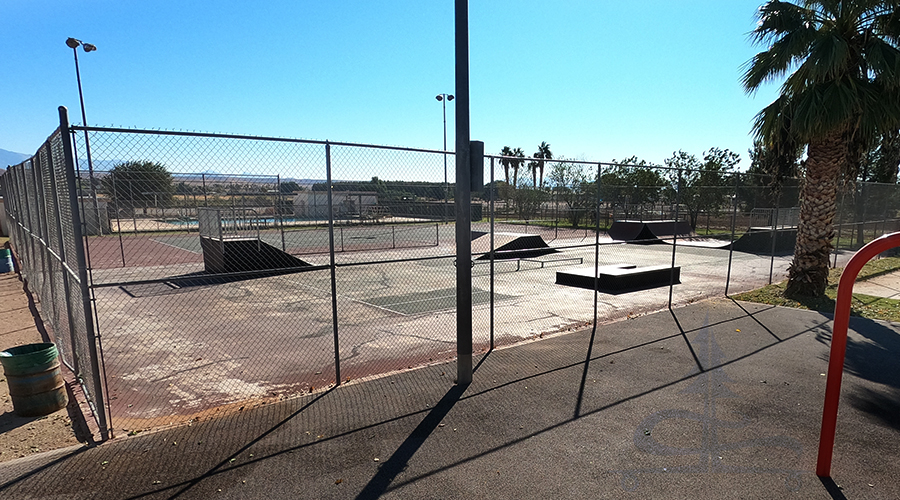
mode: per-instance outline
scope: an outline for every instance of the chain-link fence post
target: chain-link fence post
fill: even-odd
[[[495,175],[494,169],[495,165],[495,157],[490,157],[490,169],[489,209],[490,225],[490,288],[490,306],[489,310],[490,314],[489,323],[490,345],[490,349],[494,349],[495,345],[495,245],[495,196],[496,192]]]
[[[602,164],[598,163],[597,168],[596,183],[595,230],[594,253],[594,266],[593,275],[594,279],[593,302],[593,326],[592,337],[596,332],[597,327],[599,320],[599,290],[600,286],[599,279],[599,252],[600,244],[599,240],[600,230],[600,216],[602,200],[601,187]]]
[[[332,317],[336,385],[341,385],[340,356],[338,330],[337,299],[336,274],[334,224],[333,187],[332,180],[331,144],[325,143],[326,173],[327,190],[329,241],[329,259],[331,294]]]
[[[677,246],[678,223],[682,185],[682,169],[678,168],[678,173],[676,189],[676,195],[674,211],[673,234],[673,240],[671,260],[670,279],[669,288],[668,307],[671,311],[673,301],[675,278],[675,269]]]
[[[90,290],[88,284],[87,264],[84,247],[85,240],[82,231],[82,225],[77,196],[78,191],[75,175],[75,159],[72,154],[72,148],[68,117],[66,108],[61,106],[59,110],[60,120],[60,131],[65,157],[65,172],[68,191],[68,203],[71,213],[75,255],[80,289],[81,303],[84,313],[84,319],[90,360],[90,372],[94,382],[90,388],[99,427],[101,438],[105,440],[112,437],[111,426],[107,423],[108,409],[105,405],[102,389],[99,353],[97,347],[97,336],[93,318],[93,311]]]
[[[734,172],[735,177],[734,190],[731,199],[732,207],[731,230],[731,245],[729,245],[729,254],[727,268],[725,290],[725,296],[728,298],[734,251],[734,246],[736,231],[736,222],[738,203],[738,188],[740,180],[740,172]]]
[[[780,182],[776,189],[775,207],[772,218],[772,232],[770,258],[770,269],[769,273],[768,284],[772,284],[774,269],[774,264],[778,231],[778,223],[783,186]]]

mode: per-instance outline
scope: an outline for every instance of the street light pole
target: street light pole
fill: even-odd
[[[80,45],[85,52],[92,52],[97,50],[96,46],[71,37],[66,40],[66,45],[73,50],[81,111],[83,127],[87,127],[85,108],[81,81],[79,64],[77,54],[77,49]],[[88,164],[90,190],[92,195],[97,223],[97,231],[101,236],[103,232],[99,208],[99,203],[94,185],[94,176],[88,132],[84,130],[86,152]],[[84,217],[85,221],[88,218]]]
[[[443,134],[444,168],[445,197],[444,202],[444,223],[448,223],[448,209],[449,189],[447,167],[447,138],[446,115],[446,102],[454,100],[454,95],[443,93],[436,96],[436,100],[442,102],[443,114]]]
[[[76,72],[82,118],[84,126],[87,126],[84,102],[80,75],[80,71],[77,53],[77,47],[82,46],[85,52],[96,51],[96,46],[88,43],[84,43],[77,39],[71,37],[67,39],[66,44],[68,47],[72,48],[74,56]]]

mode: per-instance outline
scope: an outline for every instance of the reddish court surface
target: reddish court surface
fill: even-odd
[[[816,475],[829,478],[835,438],[837,417],[846,350],[852,297],[852,291],[855,280],[864,265],[877,255],[887,250],[900,246],[900,232],[883,236],[867,244],[852,257],[842,272],[838,289],[833,322],[831,347],[827,377],[823,414],[816,470]]]
[[[129,267],[161,266],[203,262],[203,255],[174,246],[165,244],[155,240],[153,234],[141,234],[139,235],[112,235],[97,237],[89,237],[87,247],[90,257],[90,266],[95,269],[109,269]]]

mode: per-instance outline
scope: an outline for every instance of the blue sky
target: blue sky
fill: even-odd
[[[91,125],[205,131],[442,149],[441,105],[433,97],[441,92],[454,93],[453,1],[367,0],[308,0],[249,2],[119,1],[19,0],[0,3],[0,28],[4,49],[0,54],[0,148],[31,154],[58,125],[56,106],[68,106],[73,123],[81,123],[72,51],[64,43],[69,35],[97,45],[97,52],[79,54],[88,121]],[[659,164],[679,148],[697,155],[714,146],[740,153],[746,170],[752,117],[776,96],[776,84],[751,97],[739,86],[743,64],[761,49],[748,41],[761,0],[597,1],[470,0],[471,138],[484,141],[488,153],[498,153],[503,146],[520,147],[529,155],[545,140],[556,155],[605,162],[634,155]],[[454,102],[448,105],[448,144],[453,148]]]

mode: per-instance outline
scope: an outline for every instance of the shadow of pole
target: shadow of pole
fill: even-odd
[[[230,461],[235,458],[255,444],[259,442],[280,428],[325,397],[335,391],[336,387],[332,388],[318,395],[293,413],[258,436],[245,444],[239,449],[211,468],[205,473],[196,477],[192,480],[186,483],[181,489],[170,496],[169,499],[174,499],[186,494],[190,490],[206,479],[213,476],[224,467],[232,462]]]
[[[728,299],[734,304],[742,310],[746,315],[748,317],[757,323],[761,327],[769,333],[777,342],[781,342],[782,340],[779,336],[774,333],[771,329],[760,321],[755,315],[756,314],[749,311],[738,301],[733,298],[729,297]],[[775,307],[773,306],[762,310],[765,311]]]
[[[669,311],[675,322],[677,327],[679,330],[681,338],[683,339],[691,354],[697,366],[700,373],[704,373],[706,369],[702,364],[691,342],[687,337],[687,333],[682,326],[677,317],[673,308],[669,308]]]
[[[583,369],[583,371],[574,412],[574,418],[578,418],[580,416],[588,372],[592,356],[592,351],[597,329],[597,321],[595,320],[590,338],[588,343],[588,347]]]
[[[63,455],[53,460],[52,461],[10,480],[0,484],[0,493],[3,492],[14,485],[23,481],[31,477],[36,476],[78,455],[93,447],[94,446],[83,446],[71,452],[67,452]],[[3,497],[1,493],[0,496]]]
[[[599,288],[600,284],[599,277],[599,252],[600,216],[601,192],[599,188],[601,177],[602,166],[598,164],[597,175],[597,191],[598,197],[595,217],[596,221],[594,249],[594,266],[593,275],[594,279],[593,290],[593,323],[591,335],[589,341],[580,384],[574,412],[574,419],[580,416],[588,372],[592,355],[592,351],[596,335],[598,322]]]
[[[453,407],[460,400],[468,385],[456,385],[450,389],[397,449],[391,457],[382,465],[374,476],[356,497],[358,500],[378,498],[386,492],[391,483],[407,466],[414,455],[426,441]]]
[[[819,479],[825,488],[827,493],[830,495],[833,500],[847,500],[847,497],[843,493],[838,485],[829,477],[821,477],[820,475]]]

